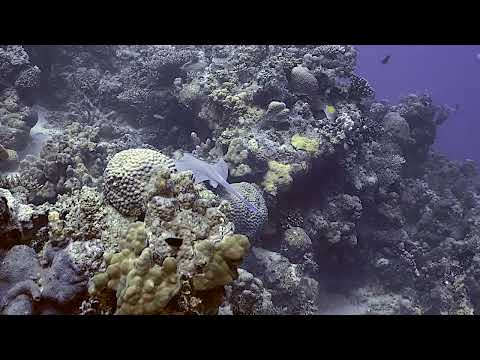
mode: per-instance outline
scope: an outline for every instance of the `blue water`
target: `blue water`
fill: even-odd
[[[359,45],[358,73],[367,78],[376,91],[378,99],[387,99],[395,103],[401,95],[426,90],[432,95],[434,102],[452,105],[458,104],[460,110],[447,121],[444,125],[440,127],[435,146],[436,150],[454,159],[461,160],[468,158],[476,160],[480,165],[480,148],[479,144],[480,128],[479,109],[480,103],[480,45]],[[391,55],[390,61],[385,65],[380,62],[387,54]]]

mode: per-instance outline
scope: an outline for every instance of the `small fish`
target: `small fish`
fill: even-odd
[[[382,64],[387,64],[389,61],[391,57],[391,55],[388,55],[384,57],[381,61]]]
[[[168,238],[166,238],[165,241],[169,245],[175,247],[180,247],[182,245],[183,241],[183,239],[182,238],[170,237]]]
[[[335,120],[337,115],[337,112],[334,106],[329,104],[325,105],[324,111],[328,120],[331,121]]]
[[[218,184],[219,184],[230,194],[244,202],[248,209],[253,212],[258,212],[257,208],[240,194],[232,185],[227,182],[228,174],[228,166],[222,157],[214,164],[210,164],[202,160],[198,159],[189,153],[184,153],[182,159],[174,161],[177,171],[192,171],[196,183],[208,181],[212,187],[217,188]]]

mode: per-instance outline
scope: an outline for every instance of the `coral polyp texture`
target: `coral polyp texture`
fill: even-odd
[[[235,231],[245,235],[251,239],[255,239],[261,233],[268,221],[268,209],[263,194],[258,185],[244,182],[231,184],[247,201],[248,201],[255,206],[256,211],[252,211],[245,202],[237,197],[230,194],[226,194],[225,197],[230,203],[231,208],[229,217],[235,225]]]
[[[373,83],[357,74],[358,49],[348,45],[293,46],[271,45],[136,45],[0,46],[0,314],[300,314],[480,314],[480,183],[477,166],[473,160],[451,161],[432,148],[439,128],[454,110],[426,94],[408,94],[395,103],[376,99]]]
[[[302,94],[308,94],[312,95],[316,93],[318,89],[318,82],[315,76],[311,73],[309,69],[303,66],[297,66],[292,69],[291,74],[291,80],[292,86],[295,92]]]
[[[121,251],[117,253],[111,253],[104,256],[107,266],[106,272],[94,276],[89,291],[92,295],[106,287],[115,291],[117,300],[116,314],[153,314],[161,312],[178,291],[180,287],[179,279],[176,273],[176,260],[171,257],[167,257],[160,266],[153,262],[151,249],[147,248],[145,227],[143,223],[135,223],[130,226],[123,242],[120,247]]]
[[[115,154],[109,162],[104,173],[104,194],[106,199],[120,212],[125,215],[132,216],[138,216],[145,212],[145,188],[155,167],[162,166],[173,168],[173,161],[164,155],[157,151],[148,149],[128,149]]]

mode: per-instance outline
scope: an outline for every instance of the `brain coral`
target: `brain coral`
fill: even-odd
[[[301,66],[297,66],[292,69],[291,74],[291,84],[294,91],[298,93],[310,95],[315,94],[318,90],[318,82],[314,75],[310,72],[308,68]]]
[[[252,239],[260,233],[267,221],[268,215],[268,210],[261,191],[257,185],[245,182],[231,184],[245,199],[253,204],[258,211],[254,212],[250,211],[244,201],[227,193],[225,197],[231,204],[230,220],[235,223],[235,232],[245,235]]]
[[[111,205],[124,215],[129,216],[139,216],[145,212],[145,187],[149,181],[154,169],[159,166],[165,166],[168,168],[173,169],[174,164],[172,160],[159,152],[154,150],[146,149],[128,149],[120,152],[114,155],[106,167],[104,174],[104,195]]]

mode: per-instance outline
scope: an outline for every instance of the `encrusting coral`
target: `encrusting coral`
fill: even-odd
[[[314,139],[310,139],[310,138],[296,134],[291,138],[291,142],[292,146],[296,148],[296,149],[303,150],[309,153],[316,153],[319,149],[319,144],[318,140]]]
[[[268,171],[264,178],[263,185],[266,192],[275,196],[280,189],[284,189],[289,186],[293,179],[290,174],[291,170],[291,165],[287,164],[283,164],[277,161],[273,160],[268,163]]]

